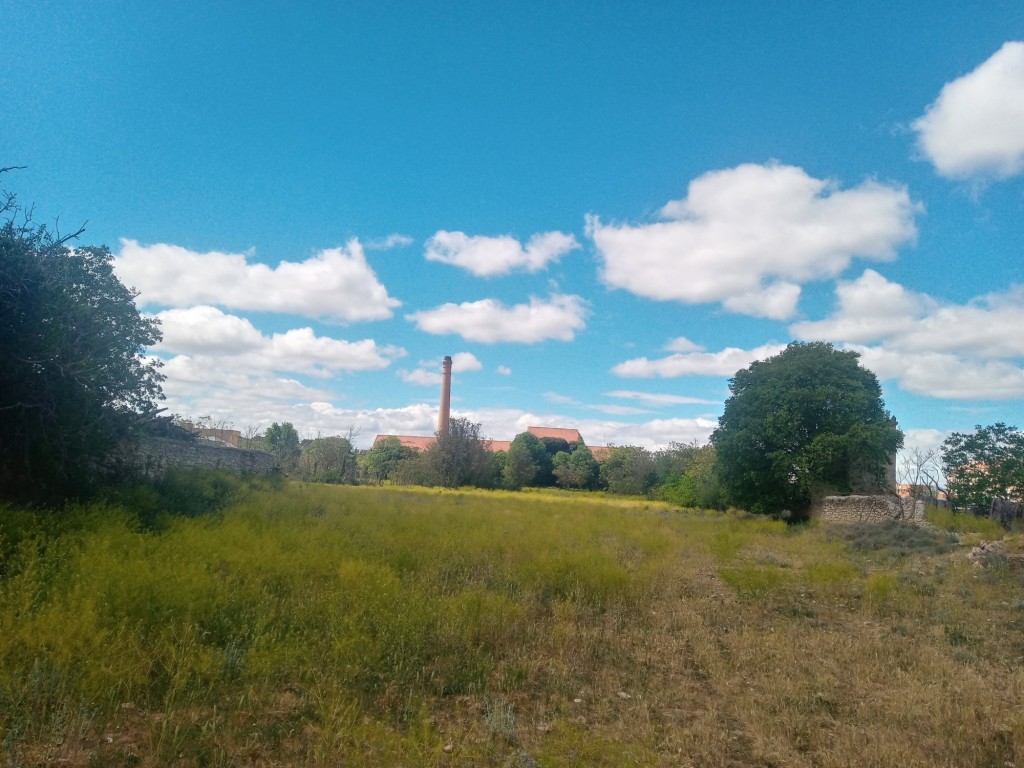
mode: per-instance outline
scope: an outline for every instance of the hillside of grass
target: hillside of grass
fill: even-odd
[[[168,518],[133,512],[131,499],[47,513],[0,507],[0,758],[5,766],[1002,766],[1024,763],[1024,581],[1018,567],[1019,536],[1008,536],[1007,553],[979,569],[966,558],[966,547],[939,530],[796,526],[737,514],[684,512],[653,503],[587,497],[290,484],[240,490],[220,512]],[[990,535],[959,521],[966,542]]]

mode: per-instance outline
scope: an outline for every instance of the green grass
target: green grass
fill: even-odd
[[[951,532],[971,534],[976,534],[985,539],[1000,539],[1005,532],[1000,524],[991,518],[977,516],[969,512],[960,512],[950,509],[931,506],[926,509],[927,520],[938,528]]]
[[[207,478],[195,495],[179,485],[166,494],[191,509],[215,501],[213,514],[164,517],[149,496],[135,512],[111,502],[52,514],[0,507],[0,756],[11,766],[458,765],[560,765],[990,765],[1024,760],[1024,720],[1018,692],[1024,688],[1024,584],[1012,561],[978,572],[944,535],[884,527],[861,530],[795,526],[735,513],[680,513],[663,504],[588,496],[289,484],[281,487],[224,486]]]

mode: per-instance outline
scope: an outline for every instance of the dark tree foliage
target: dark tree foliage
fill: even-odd
[[[554,465],[553,473],[561,487],[568,489],[583,490],[595,488],[599,473],[599,467],[589,448],[582,443],[573,443],[571,453],[560,452],[556,454],[553,461]]]
[[[503,483],[506,487],[517,490],[525,486],[531,486],[537,484],[539,476],[551,474],[551,460],[541,439],[529,432],[524,432],[515,436],[510,445],[505,461],[503,476]]]
[[[142,317],[134,304],[134,293],[117,279],[112,268],[112,255],[106,247],[72,247],[68,244],[81,233],[61,237],[32,222],[31,212],[20,209],[9,193],[0,200],[0,212],[5,217],[0,227],[0,474],[0,491],[7,497],[52,500],[81,495],[99,475],[102,463],[116,443],[155,411],[155,401],[161,398],[159,364],[143,359],[142,352],[160,339],[157,320]]]
[[[430,474],[431,484],[452,488],[466,486],[487,487],[493,475],[492,457],[486,442],[480,435],[481,425],[464,418],[452,418],[449,423],[449,430],[447,434],[439,434],[436,441],[423,455]]]
[[[285,471],[295,471],[301,451],[299,435],[290,421],[279,424],[275,421],[266,431],[263,438],[265,449],[276,457]]]
[[[381,484],[390,479],[397,468],[415,453],[412,449],[402,445],[401,441],[397,437],[391,436],[376,443],[372,448],[359,458],[359,465],[364,477],[372,484]]]
[[[664,499],[684,507],[703,508],[721,508],[721,490],[716,468],[716,455],[713,445],[706,445],[694,449],[684,472],[661,485],[661,494]]]
[[[650,491],[656,479],[656,464],[654,456],[649,450],[636,446],[619,446],[611,449],[610,455],[600,466],[600,480],[610,493],[626,495],[643,495]]]
[[[313,482],[330,483],[355,483],[357,478],[356,454],[349,438],[338,436],[327,436],[304,441],[301,446],[301,452],[297,464],[297,474],[300,479]]]
[[[816,494],[827,492],[847,492],[881,486],[890,457],[902,446],[903,435],[894,419],[885,409],[876,375],[860,366],[857,352],[836,350],[829,342],[792,343],[781,353],[738,372],[730,382],[730,396],[712,438],[717,455],[718,475],[730,502],[752,512],[770,514],[790,513],[797,518],[805,517]]]
[[[999,422],[990,426],[978,425],[973,433],[953,433],[943,442],[942,451],[943,470],[946,476],[949,496],[957,504],[971,507],[978,512],[988,512],[996,498],[1018,501],[1024,499],[1024,433],[1015,427]]]

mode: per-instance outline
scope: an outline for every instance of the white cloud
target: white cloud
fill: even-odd
[[[667,343],[664,347],[665,351],[683,353],[702,351],[703,347],[696,343],[685,337],[677,337]]]
[[[504,365],[499,365],[496,370],[499,375],[508,376],[512,375],[512,370],[508,367]]]
[[[970,73],[944,85],[937,99],[912,126],[917,131],[920,149],[942,175],[950,177],[991,176],[1005,178],[1024,172],[1024,42],[1007,42],[991,57]]]
[[[746,367],[753,361],[767,358],[777,354],[786,349],[784,344],[766,344],[751,350],[729,347],[717,352],[696,351],[673,354],[667,357],[653,360],[644,357],[628,360],[613,367],[612,373],[622,377],[633,378],[672,378],[691,375],[716,376],[732,376],[739,370]]]
[[[172,309],[161,312],[154,316],[160,321],[163,340],[155,348],[186,354],[235,355],[265,347],[269,341],[247,319],[229,314],[210,306],[198,306],[185,309]]]
[[[587,311],[584,300],[579,296],[555,294],[545,301],[532,296],[529,303],[507,307],[495,299],[487,299],[459,304],[448,303],[436,308],[407,315],[407,319],[414,322],[420,330],[436,335],[457,334],[469,341],[488,343],[507,342],[532,344],[549,339],[572,341],[575,337],[575,332],[584,328]]]
[[[629,406],[610,404],[596,404],[588,407],[591,409],[608,415],[619,416],[637,415],[650,413],[650,410]]]
[[[483,366],[476,356],[468,352],[460,352],[452,356],[452,369],[453,373],[476,371],[482,370]]]
[[[868,181],[853,189],[841,190],[832,182],[813,178],[800,168],[776,164],[745,164],[732,169],[711,172],[690,182],[687,198],[668,202],[661,211],[662,221],[640,225],[605,225],[595,216],[587,216],[587,231],[604,263],[601,277],[607,284],[647,298],[694,303],[720,302],[731,312],[778,319],[790,317],[796,310],[801,283],[837,277],[856,256],[885,261],[894,258],[898,247],[916,238],[914,215],[919,210],[904,187]]]
[[[570,251],[581,248],[575,236],[556,231],[536,234],[530,238],[525,248],[512,236],[487,237],[483,236],[469,236],[462,232],[450,232],[442,230],[427,241],[425,256],[427,260],[442,262],[463,268],[475,275],[488,277],[507,274],[515,270],[537,272]]]
[[[933,397],[960,399],[1009,399],[1024,397],[1024,333],[1024,286],[1014,286],[1004,292],[980,297],[962,305],[944,304],[924,294],[912,292],[868,269],[860,278],[837,284],[838,308],[832,316],[820,321],[795,323],[789,330],[800,340],[825,340],[845,345],[861,353],[863,363],[881,378],[895,380],[906,391]]]
[[[160,312],[155,316],[161,324],[164,339],[153,349],[182,356],[220,371],[278,371],[325,376],[337,371],[365,371],[385,368],[395,359],[406,354],[400,347],[382,346],[370,339],[352,342],[340,339],[318,336],[308,327],[264,336],[247,320],[208,306],[198,306],[185,309],[173,309]]]
[[[717,419],[703,417],[671,419],[658,419],[636,423],[607,419],[578,419],[555,413],[540,413],[510,409],[480,409],[476,410],[461,410],[453,414],[481,423],[483,434],[493,439],[509,440],[532,425],[578,428],[588,446],[610,445],[637,445],[654,450],[667,447],[674,442],[706,442],[717,425]]]
[[[927,352],[908,353],[881,346],[846,345],[861,354],[861,363],[882,379],[896,380],[901,388],[909,392],[936,398],[982,400],[1004,400],[1024,398],[1024,369],[1018,365],[1001,361],[972,360],[955,354]]]
[[[365,249],[379,251],[390,250],[394,248],[409,246],[414,242],[413,238],[403,234],[393,233],[383,238],[370,240],[365,243]]]
[[[426,386],[435,387],[440,385],[443,379],[442,373],[425,368],[419,368],[411,370],[402,369],[397,371],[397,375],[403,383],[419,386]]]
[[[282,262],[273,268],[262,263],[250,263],[247,254],[215,252],[198,253],[170,244],[141,245],[135,240],[123,239],[114,264],[118,279],[139,291],[138,304],[144,305],[182,306],[213,305],[235,309],[277,312],[350,321],[379,320],[389,318],[401,303],[390,297],[367,262],[359,241],[353,238],[345,247],[323,250],[303,262]]]
[[[288,385],[282,384],[279,391],[245,390],[240,398],[225,390],[194,391],[185,396],[174,393],[167,398],[171,412],[187,415],[210,415],[234,424],[235,428],[255,425],[265,429],[273,422],[290,421],[302,437],[322,435],[346,434],[350,427],[356,430],[355,444],[361,448],[368,448],[377,434],[432,435],[437,426],[437,404],[433,402],[411,404],[397,408],[357,408],[335,405],[325,393],[305,392],[301,400],[290,403],[284,394]],[[482,433],[491,439],[509,440],[532,425],[565,426],[578,428],[588,445],[638,445],[654,450],[666,447],[672,442],[707,441],[717,423],[713,418],[661,419],[638,423],[607,419],[574,419],[557,414],[498,408],[474,410],[453,410],[453,416],[467,418],[482,425]]]
[[[693,397],[669,394],[644,392],[627,390],[616,390],[605,393],[605,396],[619,399],[634,400],[653,406],[683,405],[688,404],[715,405],[721,405],[721,401],[716,401]]]
[[[542,394],[546,400],[555,404],[564,405],[571,405],[578,406],[583,404],[573,397],[560,394],[560,393],[549,391]]]
[[[396,373],[403,382],[419,386],[439,386],[443,380],[441,359],[433,361],[421,361],[418,368],[413,370],[400,370]],[[468,352],[461,352],[451,356],[453,374],[477,371],[482,369],[483,365],[476,356]]]
[[[927,428],[921,429],[922,428],[912,429],[905,430],[904,437],[904,452],[916,449],[924,452],[939,449],[949,433],[940,430]]]

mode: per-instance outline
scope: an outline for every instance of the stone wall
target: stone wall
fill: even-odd
[[[121,449],[117,458],[118,462],[128,465],[148,476],[160,476],[172,467],[187,468],[205,467],[225,470],[240,474],[271,474],[279,470],[276,458],[268,453],[158,437],[148,437]]]
[[[925,505],[923,501],[900,498],[893,495],[852,495],[850,496],[832,496],[826,497],[817,503],[812,511],[812,518],[824,521],[845,523],[899,521],[925,523]]]

